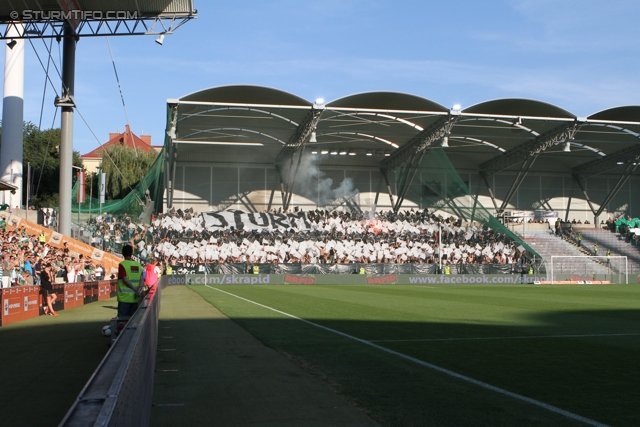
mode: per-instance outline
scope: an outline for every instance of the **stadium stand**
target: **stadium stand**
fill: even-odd
[[[582,233],[582,252],[586,255],[593,255],[592,250],[595,243],[599,248],[599,255],[605,255],[607,250],[610,250],[611,256],[627,256],[628,264],[629,274],[640,274],[640,251],[635,244],[635,239],[628,237],[627,233],[617,232],[606,229],[599,229],[590,228],[578,230]],[[577,243],[576,236],[578,232],[574,232],[571,236],[572,241]]]
[[[67,247],[57,248],[39,240],[39,236],[29,234],[25,228],[14,230],[6,230],[0,221],[0,258],[2,262],[0,266],[3,287],[19,286],[39,283],[39,274],[45,264],[51,263],[56,283],[71,283],[105,279],[105,266],[102,264],[75,252]]]
[[[550,261],[552,256],[574,256],[579,257],[585,255],[590,255],[579,250],[576,244],[572,244],[571,240],[566,240],[555,236],[553,231],[549,230],[533,230],[523,233],[524,240],[530,245],[548,262]],[[606,266],[596,261],[588,260],[588,274],[608,274]],[[580,275],[585,273],[585,266],[583,259],[582,263],[571,266],[569,270],[564,271],[563,273]]]
[[[403,271],[413,272],[411,266],[421,265],[420,273],[435,272],[440,263],[440,248],[444,264],[450,264],[455,272],[481,272],[472,266],[493,265],[491,272],[513,273],[515,267],[529,262],[521,245],[506,235],[473,223],[464,223],[460,218],[435,215],[427,210],[407,210],[396,214],[391,211],[357,213],[322,210],[284,212],[278,211],[251,213],[236,210],[201,214],[189,209],[185,211],[173,210],[154,219],[150,225],[133,222],[129,216],[99,216],[88,226],[92,233],[91,240],[112,246],[116,252],[123,241],[130,241],[136,249],[136,255],[142,260],[158,259],[165,265],[170,265],[177,273],[194,272],[248,272],[249,265],[260,264],[260,272],[274,272],[283,268],[288,272],[293,272],[291,264],[309,265],[318,273],[331,272],[326,265],[348,265],[340,272],[351,272],[357,264],[375,265],[391,264]]]

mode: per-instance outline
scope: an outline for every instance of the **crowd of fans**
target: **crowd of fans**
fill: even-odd
[[[150,224],[138,223],[127,214],[119,215],[102,214],[94,218],[85,226],[91,243],[108,251],[119,252],[124,243],[130,243],[135,249],[135,255],[144,263],[157,265],[164,272],[168,266],[176,268],[210,264],[285,264],[289,263],[318,264],[386,263],[445,264],[523,264],[524,248],[504,234],[478,225],[463,223],[460,218],[438,216],[426,210],[406,210],[397,214],[391,211],[356,213],[321,210],[286,212],[273,210],[259,215],[275,215],[280,219],[274,223],[264,222],[262,227],[235,227],[231,225],[212,225],[205,215],[189,209],[183,211],[179,209],[155,216]],[[57,284],[105,279],[105,267],[66,248],[56,248],[40,240],[39,236],[29,236],[24,229],[6,230],[6,224],[0,223],[0,275],[3,287],[22,285],[38,284],[41,272],[48,263]]]
[[[273,210],[260,214],[240,213],[253,216],[252,221],[256,226],[255,216],[262,215],[261,226],[237,227],[238,223],[224,222],[212,224],[209,215],[196,212],[192,209],[171,211],[154,217],[150,224],[139,223],[127,215],[102,214],[90,220],[85,231],[90,237],[90,243],[111,252],[119,252],[125,242],[135,247],[135,254],[143,263],[157,265],[160,271],[212,264],[368,264],[372,263],[417,264],[526,264],[524,248],[507,235],[480,225],[465,223],[459,218],[435,215],[427,210],[408,210],[398,213],[390,211],[354,213],[319,209],[303,212],[296,209],[292,212]],[[0,218],[0,279],[3,287],[38,284],[43,270],[49,264],[52,277],[57,283],[70,283],[105,279],[105,267],[66,248],[55,248],[36,236],[31,236],[22,228],[7,231],[5,222]],[[601,225],[619,232],[637,245],[640,220],[630,218],[623,222],[610,220]],[[557,220],[554,225],[555,233],[580,239],[573,229],[573,223]],[[240,215],[238,210],[227,215]],[[47,223],[51,221],[52,215],[47,215]],[[272,221],[267,221],[267,215],[271,215]]]
[[[337,211],[315,210],[287,216],[287,212],[267,212],[287,219],[274,226],[237,228],[228,224],[224,227],[210,225],[203,214],[188,210],[175,210],[156,216],[150,224],[135,223],[129,215],[99,215],[89,225],[93,243],[120,248],[124,242],[130,242],[135,249],[135,255],[142,260],[159,262],[164,266],[184,266],[221,263],[275,264],[282,263],[324,264],[375,263],[439,263],[441,258],[444,264],[516,264],[523,255],[523,248],[504,234],[477,225],[465,224],[458,218],[437,216],[426,210],[408,210],[397,214],[389,211],[355,214]]]
[[[603,227],[613,232],[619,233],[621,238],[627,242],[637,246],[640,244],[640,219],[628,217],[621,217],[616,220],[609,218]]]
[[[7,230],[5,221],[0,216],[0,278],[3,288],[12,286],[33,285],[39,285],[40,275],[48,264],[55,283],[67,283],[104,279],[105,274],[104,266],[71,251],[66,246],[62,248],[56,248],[42,241],[40,236],[29,236],[24,228],[19,228],[15,230]]]

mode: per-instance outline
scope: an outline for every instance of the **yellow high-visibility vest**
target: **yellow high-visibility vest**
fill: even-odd
[[[143,268],[138,262],[131,260],[123,260],[120,264],[125,269],[127,278],[134,287],[138,287],[142,276]],[[117,299],[119,302],[132,303],[137,303],[139,299],[135,291],[126,285],[123,280],[119,279],[117,289]]]

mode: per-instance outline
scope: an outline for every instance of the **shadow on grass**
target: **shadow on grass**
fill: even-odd
[[[539,316],[534,321],[548,326],[524,327],[467,324],[308,320],[361,339],[371,340],[374,344],[500,388],[532,398],[589,418],[614,425],[640,425],[637,403],[640,398],[640,363],[640,310],[608,311],[593,312],[557,312]],[[523,425],[520,416],[528,413],[533,424],[539,424],[542,408],[522,408],[512,399],[438,373],[433,370],[384,351],[295,320],[237,318],[233,319],[265,344],[290,357],[298,364],[330,384],[385,425]]]
[[[537,313],[518,326],[495,324],[307,319],[320,325],[437,366],[607,424],[616,425],[640,425],[640,418],[636,408],[640,395],[638,354],[640,347],[640,318],[640,310],[584,310]],[[579,422],[461,380],[366,344],[295,319],[234,316],[233,321],[257,338],[336,391],[383,425],[585,425]],[[2,426],[57,425],[108,349],[109,340],[99,332],[109,319],[102,310],[113,306],[96,303],[64,313],[57,318],[43,317],[0,329],[0,362],[4,369],[0,400]],[[227,342],[236,343],[231,336],[220,337],[220,329],[230,322],[227,318],[161,321],[160,335],[172,335],[171,341],[159,341],[161,347],[176,347],[176,351],[158,353],[158,363],[172,363],[183,354],[190,354],[194,363],[180,368],[194,373],[189,388],[208,402],[221,401],[234,386],[234,378],[245,378],[250,361],[242,347],[236,347],[224,354],[218,354]],[[264,388],[264,394],[273,394],[287,386],[287,377],[276,383],[263,383],[257,374],[248,380],[253,388]],[[224,373],[217,371],[214,354],[231,360]],[[198,381],[209,371],[217,381],[215,386]],[[180,331],[192,331],[196,339],[180,341]],[[256,393],[236,397],[249,406]],[[171,331],[161,328],[170,323]]]
[[[108,350],[110,339],[101,335],[101,328],[107,324],[112,316],[105,313],[103,302],[97,302],[88,305],[64,311],[59,311],[59,316],[42,316],[6,326],[0,327],[0,365],[2,369],[2,387],[0,387],[0,423],[3,427],[20,426],[53,426],[58,425]]]

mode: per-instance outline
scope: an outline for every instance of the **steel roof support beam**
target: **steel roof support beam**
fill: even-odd
[[[167,151],[165,153],[165,186],[167,193],[167,207],[172,209],[173,198],[174,194],[175,176],[177,157],[177,148],[174,142],[176,138],[176,132],[178,116],[178,104],[168,104],[171,123],[169,128],[166,132],[165,140],[166,140]]]
[[[570,208],[572,201],[572,195],[568,198],[567,207],[565,215],[565,222],[569,222],[569,218]]]
[[[101,19],[81,20],[74,34],[79,37],[133,35],[152,35],[171,34],[178,28],[190,20],[196,18],[197,14],[173,14],[157,16],[143,16],[131,11],[122,13],[125,17],[118,19],[120,15],[115,19]],[[23,20],[24,28],[16,35],[10,35],[9,28],[19,28],[14,21],[0,21],[0,25],[7,25],[0,33],[0,40],[10,39],[51,38],[63,38],[65,21],[48,19]]]
[[[525,161],[531,157],[537,155],[551,147],[565,143],[573,138],[579,127],[578,122],[574,122],[564,123],[548,132],[539,136],[484,163],[479,166],[479,170],[488,177],[517,164]]]
[[[488,177],[484,173],[480,172],[480,176],[482,177],[485,184],[487,188],[496,212],[498,211],[498,208],[495,196],[492,188],[490,184],[489,183]]]
[[[339,208],[343,205],[347,207],[352,214],[358,214],[362,213],[362,210],[353,196],[347,195],[339,198],[333,201],[324,208],[330,211],[333,211]]]
[[[441,139],[449,134],[453,126],[459,115],[453,114],[441,117],[441,118],[428,128],[422,131],[399,149],[395,151],[393,155],[381,162],[380,166],[381,170],[388,172],[394,170],[409,160],[413,160],[414,157],[424,151],[434,142]]]
[[[580,126],[577,121],[568,124],[564,124],[528,142],[508,151],[502,155],[480,165],[480,174],[485,177],[485,180],[496,173],[521,162],[523,163],[517,175],[501,205],[497,210],[497,214],[502,214],[512,198],[515,194],[533,165],[539,154],[554,146],[566,143],[573,139]]]
[[[583,185],[578,177],[574,175],[574,178],[579,187],[583,194],[591,210],[595,217],[596,211],[590,198],[589,197],[587,192]]]
[[[399,192],[395,205],[393,205],[393,210],[396,214],[400,209],[410,186],[419,168],[421,162],[426,150],[422,150],[414,155],[401,173],[398,186]]]
[[[381,170],[383,176],[385,181],[388,193],[390,199],[390,203],[393,209],[394,205],[395,207],[394,201],[393,194],[388,177],[388,176],[385,170]]]
[[[450,114],[441,118],[428,128],[422,131],[401,148],[396,151],[393,155],[381,162],[380,168],[386,181],[393,210],[397,213],[403,204],[405,197],[418,169],[425,152],[434,142],[441,139],[450,134],[452,128],[460,114]],[[397,180],[399,193],[397,199],[394,204],[393,196],[388,181],[387,173],[395,170],[399,167],[408,162],[406,169],[402,172]]]
[[[629,164],[624,173],[623,173],[614,187],[609,193],[605,199],[596,213],[596,219],[598,219],[600,215],[613,198],[615,197],[630,178],[630,177],[637,167],[638,165],[637,163]]]
[[[168,168],[164,170],[167,177],[167,181],[170,185],[167,186],[167,207],[172,208],[174,194],[175,184],[175,179],[177,163],[177,148],[172,144],[171,148],[167,157],[168,161],[167,162]]]
[[[597,228],[599,221],[599,216],[610,202],[619,192],[636,169],[640,161],[640,147],[637,146],[621,150],[604,157],[572,169],[572,175],[582,191],[594,215],[594,222]],[[609,193],[598,210],[595,209],[588,196],[587,192],[582,185],[581,179],[585,179],[610,171],[623,165],[627,166],[620,176],[615,186]]]
[[[498,209],[498,213],[502,214],[505,210],[510,201],[513,197],[526,177],[538,156],[537,154],[525,160],[519,172],[511,186],[507,194],[503,200],[501,205]]]
[[[596,211],[586,191],[581,182],[580,176],[574,173],[574,178],[582,191],[587,201],[594,216],[594,224],[597,228],[599,225],[599,216],[604,210],[615,196],[619,193],[623,186],[627,183],[631,176],[638,166],[638,162],[630,162],[622,174],[613,188],[608,193],[605,199]]]
[[[637,163],[640,161],[640,146],[634,146],[610,154],[606,156],[576,167],[572,170],[572,174],[582,179],[588,178],[614,169],[620,167],[624,164]]]
[[[297,175],[301,162],[304,150],[304,146],[302,146],[299,153],[298,160],[295,170],[292,176],[292,169],[290,164],[289,172],[289,176],[287,196],[286,202],[284,203],[283,208],[285,211],[288,210],[291,200],[293,192],[294,183],[296,179]],[[293,161],[293,156],[291,159],[291,164]]]
[[[308,142],[316,128],[324,111],[324,106],[318,105],[314,105],[310,112],[304,120],[298,127],[286,145],[280,152],[276,158],[275,165],[280,175],[280,181],[283,209],[287,210],[291,201],[294,184],[302,158],[304,145]],[[294,170],[293,164],[295,153],[300,149],[297,165]],[[286,180],[284,174],[284,167],[288,163],[288,172]]]
[[[453,202],[451,198],[446,198],[444,201],[449,207],[457,216],[466,220],[468,220],[468,219],[460,209]]]
[[[470,221],[473,222],[475,219],[475,215],[477,206],[479,201],[478,200],[478,195],[475,195],[474,198],[474,204],[472,210]]]
[[[323,112],[324,112],[324,107],[314,105],[310,112],[300,124],[283,149],[281,150],[276,159],[276,164],[282,164],[291,158],[296,151],[304,144],[309,141],[311,135],[315,130]]]

